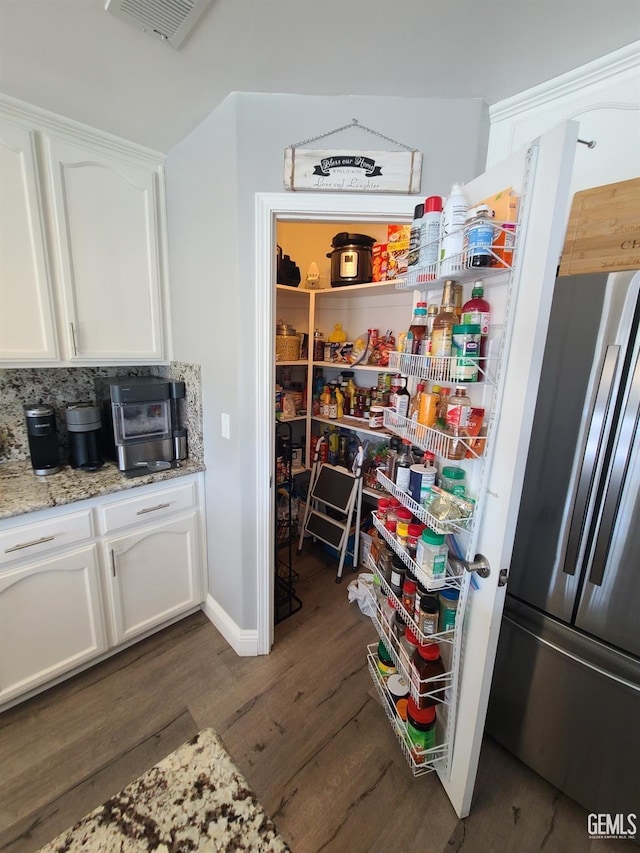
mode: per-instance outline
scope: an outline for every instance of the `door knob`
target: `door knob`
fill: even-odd
[[[482,578],[487,578],[490,574],[490,566],[488,560],[481,554],[476,554],[473,561],[468,561],[463,559],[453,558],[449,557],[449,562],[455,575],[461,575],[464,571],[477,573]]]

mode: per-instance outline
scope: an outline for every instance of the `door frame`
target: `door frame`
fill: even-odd
[[[257,193],[255,204],[255,270],[256,288],[255,311],[256,346],[256,378],[255,393],[258,442],[256,481],[257,499],[256,538],[257,579],[257,654],[269,654],[273,641],[274,615],[273,599],[274,585],[272,566],[275,501],[273,448],[275,440],[275,429],[273,412],[275,372],[274,351],[276,262],[275,256],[277,220],[314,223],[355,221],[360,222],[411,221],[415,205],[423,195],[394,195],[346,193],[283,193]]]

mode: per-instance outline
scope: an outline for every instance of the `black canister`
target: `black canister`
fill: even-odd
[[[66,410],[66,419],[69,441],[69,461],[72,468],[90,471],[95,471],[102,467],[104,463],[100,450],[100,432],[101,426],[100,411],[97,406],[89,402],[78,402],[68,404]]]
[[[336,287],[353,284],[358,284],[370,282],[372,278],[372,248],[376,239],[366,235],[346,232],[340,232],[333,237],[332,242],[333,251],[326,256],[331,259],[331,286]]]
[[[60,471],[60,454],[56,423],[55,409],[47,403],[24,407],[25,414],[31,462],[35,475],[48,475]]]

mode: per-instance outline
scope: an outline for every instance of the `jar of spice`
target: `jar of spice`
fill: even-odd
[[[419,642],[417,635],[411,627],[406,625],[404,637],[402,641],[401,647],[406,656],[406,662],[408,671],[411,671],[411,663],[413,656],[418,648]]]
[[[378,570],[386,582],[390,584],[391,574],[391,553],[387,547],[380,547],[378,558]]]
[[[445,543],[445,536],[434,532],[430,528],[425,528],[417,545],[416,556],[416,561],[424,573],[428,589],[440,589],[445,585],[446,577],[448,549]]]
[[[417,586],[416,582],[406,576],[402,590],[402,604],[407,613],[410,617],[413,615],[415,607],[415,598]]]
[[[377,509],[377,516],[379,521],[383,524],[385,523],[387,517],[387,513],[389,505],[389,498],[378,498]]]
[[[419,609],[418,614],[418,626],[423,635],[428,636],[438,633],[438,626],[439,604],[438,600],[435,596],[425,595],[415,602]]]
[[[392,554],[392,559],[391,572],[389,585],[394,594],[400,599],[402,594],[402,588],[404,583],[406,571],[405,567],[400,558],[396,554]]]
[[[387,511],[387,519],[391,519],[397,522],[398,515],[398,511],[401,507],[400,501],[397,498],[391,497],[388,504]]]
[[[385,678],[396,673],[396,669],[394,661],[383,641],[380,639],[377,650],[378,664],[378,669],[381,675]]]
[[[442,590],[439,594],[440,622],[440,631],[449,631],[455,629],[457,608],[459,597],[459,590],[451,588]]]
[[[410,557],[415,561],[416,557],[417,542],[421,535],[423,528],[421,524],[409,524],[408,527],[407,546],[406,546]]]

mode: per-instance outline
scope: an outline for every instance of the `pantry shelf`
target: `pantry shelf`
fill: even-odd
[[[398,488],[379,468],[376,473],[377,479],[386,491],[397,499],[421,521],[437,533],[445,535],[452,533],[466,533],[470,531],[475,517],[471,514],[468,518],[444,521],[435,517],[424,507],[419,504],[407,493]],[[374,524],[380,524],[377,518],[374,518]],[[471,505],[468,501],[461,502]],[[441,493],[442,489],[437,491]]]
[[[399,414],[391,407],[383,409],[383,427],[390,432],[410,441],[415,446],[424,451],[429,451],[444,459],[448,459],[449,446],[452,439],[451,435],[441,430],[426,426]],[[474,458],[481,458],[482,453],[478,453],[464,437],[458,437],[454,439]],[[483,452],[486,446],[486,436],[478,436]]]
[[[458,356],[434,357],[427,355],[418,355],[394,351],[389,354],[389,371],[402,373],[420,380],[428,380],[434,382],[444,382],[454,384],[465,384],[472,385],[478,383],[468,383],[459,377],[462,361],[466,365],[470,362],[476,363],[481,382],[485,382],[492,385],[496,384],[495,379],[489,375],[489,364],[494,360],[497,364],[497,359],[479,358],[474,359]]]

